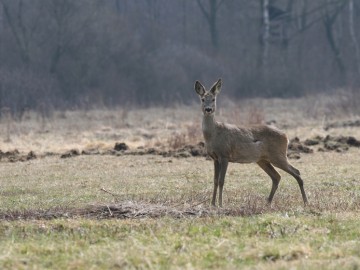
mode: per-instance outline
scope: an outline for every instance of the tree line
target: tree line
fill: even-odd
[[[14,115],[20,116],[27,109],[40,110],[55,108],[87,108],[93,106],[114,106],[132,104],[143,105],[185,103],[193,101],[192,83],[197,79],[209,84],[221,76],[224,80],[224,89],[231,98],[255,96],[270,97],[290,97],[319,92],[329,92],[338,89],[353,91],[359,86],[360,64],[359,30],[360,22],[360,2],[352,0],[199,0],[193,1],[177,0],[0,0],[0,108],[9,108]]]

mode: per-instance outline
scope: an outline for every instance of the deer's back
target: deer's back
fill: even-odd
[[[204,136],[209,155],[216,159],[226,158],[231,162],[248,163],[257,161],[261,159],[271,160],[273,156],[286,155],[287,143],[288,141],[285,133],[275,128],[264,125],[245,127],[236,126],[223,123],[216,123],[215,129],[211,137]]]

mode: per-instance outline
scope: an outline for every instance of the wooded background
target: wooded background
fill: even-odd
[[[360,32],[360,1],[353,0],[158,0],[0,0],[0,108],[7,108],[19,118],[26,109],[41,110],[52,108],[88,108],[94,106],[145,105],[167,105],[190,102],[194,99],[193,84],[195,80],[202,80],[207,87],[220,77],[224,79],[224,92],[232,98],[253,97],[291,97],[323,92],[327,93],[341,89],[345,91],[358,91],[360,70],[360,50],[359,46]]]

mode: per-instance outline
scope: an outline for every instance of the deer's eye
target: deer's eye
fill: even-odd
[[[201,101],[204,102],[206,100],[203,98],[201,98]]]
[[[213,98],[212,100],[214,103],[215,99],[215,98]]]

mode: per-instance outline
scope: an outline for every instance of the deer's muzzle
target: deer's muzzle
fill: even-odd
[[[209,107],[207,108],[205,108],[204,111],[206,114],[211,114],[213,111],[213,109]]]

